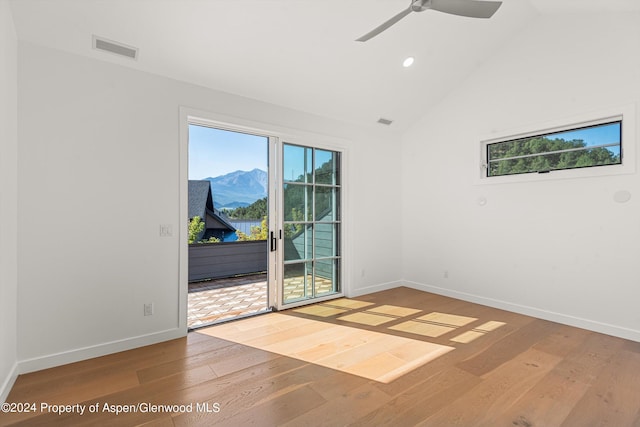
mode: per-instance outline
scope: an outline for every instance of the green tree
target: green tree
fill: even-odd
[[[267,240],[268,232],[267,220],[267,216],[265,215],[262,220],[260,226],[251,226],[251,234],[249,235],[238,230],[235,231],[239,241],[254,241]]]
[[[235,219],[257,219],[262,218],[267,215],[267,198],[266,197],[256,201],[250,205],[245,207],[239,207],[235,209],[231,210],[225,210],[225,212],[230,218]]]
[[[285,224],[284,229],[284,233],[286,238],[292,238],[298,234],[303,228],[303,224],[299,222],[291,223]],[[294,207],[290,209],[291,221],[304,221],[304,216],[301,210]]]
[[[188,231],[188,243],[191,244],[196,243],[199,236],[205,228],[205,224],[199,216],[194,216],[192,220],[190,221]]]
[[[489,176],[504,175],[533,172],[541,172],[554,170],[620,163],[620,156],[605,148],[597,148],[589,149],[583,140],[578,139],[569,141],[558,138],[551,139],[546,137],[534,137],[489,145],[489,159],[513,158],[512,159],[490,163]],[[520,156],[531,156],[527,157],[512,158]],[[554,154],[543,154],[550,152]]]
[[[217,238],[212,236],[207,240],[198,240],[198,238],[202,232],[205,228],[205,224],[199,216],[195,216],[189,223],[188,234],[188,244],[199,243],[217,243],[221,241]]]

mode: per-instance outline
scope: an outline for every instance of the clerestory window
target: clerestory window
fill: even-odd
[[[484,167],[486,171],[486,177],[490,177],[534,173],[548,173],[552,171],[613,165],[621,165],[623,153],[622,148],[622,119],[615,118],[599,123],[585,124],[556,131],[536,134],[518,138],[504,140],[496,142],[486,143]]]

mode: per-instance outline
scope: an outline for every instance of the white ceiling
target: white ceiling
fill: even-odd
[[[503,45],[513,40],[515,34],[542,14],[640,10],[640,0],[505,0],[497,13],[489,20],[463,18],[431,11],[413,13],[378,37],[364,43],[353,41],[408,6],[408,0],[12,0],[12,8],[19,39],[232,93],[344,121],[373,126],[380,116],[394,120],[392,127],[401,131],[414,122]],[[93,50],[91,46],[93,34],[139,48],[139,59],[135,61]],[[400,64],[406,56],[415,56],[416,63],[406,70]]]

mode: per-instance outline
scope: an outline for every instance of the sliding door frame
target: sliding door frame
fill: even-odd
[[[282,203],[281,185],[283,181],[282,172],[282,155],[284,143],[292,144],[339,152],[342,172],[340,197],[341,225],[340,243],[341,265],[339,275],[340,293],[332,294],[311,300],[282,304],[283,297],[281,288],[283,283],[284,250],[268,251],[269,285],[269,305],[275,309],[290,308],[315,302],[325,301],[349,294],[350,286],[349,275],[352,257],[349,248],[350,235],[349,231],[348,180],[349,170],[348,141],[340,138],[250,120],[186,107],[180,107],[179,197],[180,201],[179,236],[179,298],[178,323],[180,328],[187,330],[188,279],[188,151],[188,125],[193,124],[268,137],[269,141],[269,175],[268,179],[269,229],[278,238],[277,245],[283,249],[284,239],[280,239],[280,230],[283,230],[284,215],[281,211]]]

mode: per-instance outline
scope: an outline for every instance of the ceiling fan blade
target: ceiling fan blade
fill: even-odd
[[[368,40],[379,34],[393,25],[406,16],[412,12],[411,6],[410,8],[404,10],[371,31],[357,39],[355,41],[363,42]]]
[[[498,9],[502,3],[501,1],[468,0],[432,0],[429,8],[433,10],[455,15],[476,18],[490,18]]]

